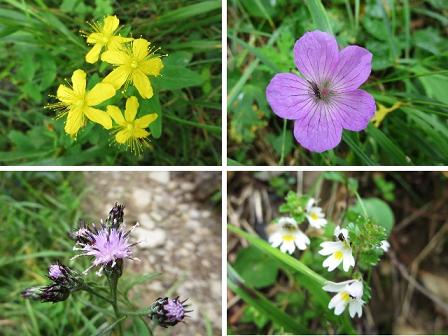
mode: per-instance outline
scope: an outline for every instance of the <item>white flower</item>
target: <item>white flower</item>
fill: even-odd
[[[355,262],[349,240],[348,233],[347,229],[341,229],[338,225],[335,230],[334,234],[339,240],[335,242],[324,242],[319,245],[323,248],[318,253],[322,255],[329,256],[323,263],[323,267],[327,268],[328,266],[328,271],[332,271],[339,266],[342,261],[344,271],[348,272],[349,268],[354,266]]]
[[[362,307],[364,303],[362,299],[363,291],[363,286],[362,281],[358,280],[349,280],[342,282],[338,283],[327,281],[323,287],[323,289],[329,292],[334,292],[338,293],[330,300],[328,307],[330,309],[334,309],[335,315],[340,315],[345,309],[348,304],[349,308],[349,313],[352,318],[357,315],[360,317],[362,316]]]
[[[287,217],[283,217],[278,220],[277,224],[277,228],[274,233],[270,235],[269,240],[270,244],[274,247],[280,247],[281,252],[292,254],[296,247],[301,250],[305,250],[310,243],[309,238],[298,228],[298,224],[293,218]]]
[[[325,215],[322,211],[322,208],[315,206],[316,202],[314,198],[310,198],[306,206],[306,210],[305,214],[311,226],[315,228],[319,229],[323,227],[327,224],[327,220],[325,219]]]
[[[384,252],[387,252],[388,251],[390,247],[390,243],[386,240],[385,240],[381,241],[381,243],[380,248],[384,250]]]

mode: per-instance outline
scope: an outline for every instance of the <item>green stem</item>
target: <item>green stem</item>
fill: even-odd
[[[96,296],[101,299],[106,301],[111,304],[113,304],[113,302],[111,300],[96,292],[90,287],[88,286],[86,286],[81,289],[84,290],[93,295]]]
[[[112,305],[117,319],[120,319],[121,315],[118,307],[117,300],[117,293],[118,277],[117,275],[113,273],[110,277],[109,279],[110,283],[112,298]],[[118,324],[119,332],[119,336],[123,335],[123,331],[121,321]]]
[[[284,164],[285,146],[285,139],[286,133],[287,121],[288,120],[284,119],[283,131],[282,138],[282,142],[281,155],[279,163],[280,167],[281,166]]]
[[[186,125],[199,128],[204,129],[213,133],[217,134],[221,134],[221,127],[213,125],[204,124],[192,121],[182,119],[177,117],[173,115],[167,114],[165,113],[163,116],[180,124]]]

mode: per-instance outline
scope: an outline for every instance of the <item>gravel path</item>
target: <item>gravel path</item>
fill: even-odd
[[[126,268],[140,274],[147,272],[161,272],[162,277],[146,285],[139,286],[134,293],[136,303],[140,306],[150,305],[157,297],[165,295],[167,291],[171,291],[173,296],[188,298],[194,309],[186,323],[165,330],[157,329],[156,335],[207,335],[207,328],[211,329],[213,335],[221,335],[221,248],[222,244],[220,207],[214,206],[209,199],[220,189],[221,183],[220,173],[207,172],[189,173],[147,172],[85,172],[85,179],[91,189],[82,210],[92,218],[103,218],[116,201],[125,204],[125,222],[129,227],[137,222],[141,225],[132,232],[132,239],[142,242],[136,246],[136,256],[142,261],[126,263]]]

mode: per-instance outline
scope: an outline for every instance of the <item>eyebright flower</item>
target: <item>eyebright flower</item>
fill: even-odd
[[[173,326],[182,321],[185,317],[189,317],[185,314],[193,310],[185,310],[189,305],[184,304],[188,299],[183,300],[185,301],[180,301],[178,297],[173,299],[171,298],[165,297],[163,298],[159,298],[151,305],[150,309],[149,318],[156,321],[161,326],[165,328],[169,326]]]
[[[269,240],[270,244],[274,247],[280,247],[281,252],[292,254],[296,247],[300,250],[305,250],[310,243],[309,239],[298,227],[298,225],[294,218],[288,217],[281,217],[278,221],[276,225],[277,227],[275,232],[269,236]]]
[[[381,243],[380,248],[383,249],[384,252],[387,252],[388,251],[390,247],[390,243],[386,240],[385,240],[381,241]]]
[[[59,284],[54,284],[47,286],[43,286],[28,288],[22,292],[22,296],[29,299],[44,302],[51,302],[56,303],[54,302],[64,301],[68,298],[70,294],[70,290],[66,287]]]
[[[315,228],[319,229],[323,227],[327,224],[327,220],[325,219],[325,215],[322,211],[322,208],[315,206],[316,202],[315,198],[310,198],[306,206],[306,216],[311,226]]]
[[[347,229],[341,229],[337,226],[334,233],[339,240],[335,242],[324,242],[319,245],[323,248],[319,252],[319,254],[324,255],[329,255],[328,259],[325,259],[323,263],[323,267],[328,267],[328,271],[330,272],[337,268],[343,262],[343,268],[345,272],[348,272],[349,268],[355,266],[355,261],[352,252],[352,248],[351,248]]]
[[[372,95],[357,88],[368,79],[371,69],[372,54],[366,49],[356,46],[348,46],[339,52],[336,40],[332,35],[319,31],[305,33],[295,44],[294,49],[295,65],[301,73],[303,78],[291,73],[281,73],[274,76],[266,90],[267,99],[273,111],[277,116],[294,121],[294,135],[297,141],[308,150],[315,152],[322,152],[332,149],[340,143],[343,129],[354,131],[360,131],[366,128],[375,111],[375,102]]]
[[[87,43],[94,45],[92,49],[86,54],[85,59],[88,63],[94,63],[98,61],[100,54],[104,47],[107,50],[119,50],[122,48],[122,44],[134,40],[131,38],[127,38],[117,35],[119,23],[119,19],[115,16],[106,16],[101,25],[97,22],[90,25],[94,31],[87,36]]]
[[[136,119],[137,112],[139,105],[137,98],[133,96],[127,99],[124,117],[121,111],[117,106],[111,105],[107,106],[107,112],[118,125],[116,129],[115,139],[118,144],[126,144],[134,152],[140,152],[143,144],[147,144],[147,139],[150,134],[149,132],[145,130],[150,124],[156,120],[158,116],[155,112]]]
[[[358,280],[350,280],[338,283],[328,281],[323,287],[323,289],[329,292],[333,292],[337,293],[330,301],[328,307],[330,309],[335,309],[334,311],[335,315],[340,315],[345,309],[348,304],[349,308],[349,313],[352,318],[358,315],[360,318],[362,315],[362,307],[364,303],[362,299],[363,291],[363,286],[362,281]]]
[[[84,252],[72,258],[72,260],[81,256],[90,256],[94,257],[91,266],[82,273],[86,274],[91,268],[100,266],[99,271],[95,273],[101,277],[104,268],[107,266],[113,268],[125,258],[133,260],[132,256],[131,247],[136,244],[132,244],[128,241],[128,237],[133,228],[125,233],[121,228],[108,228],[102,225],[100,229],[93,228],[92,230],[88,229],[88,232],[83,232],[76,244],[73,250],[79,250]]]
[[[73,89],[61,84],[57,91],[57,97],[60,102],[49,106],[53,108],[63,110],[57,117],[61,117],[67,113],[67,118],[65,126],[65,133],[75,137],[80,128],[84,126],[86,122],[86,118],[94,122],[101,124],[104,128],[109,129],[112,127],[112,120],[106,112],[93,107],[114,96],[116,91],[111,84],[103,83],[98,83],[89,91],[86,90],[86,73],[80,69],[73,71],[72,79]]]
[[[120,88],[127,82],[132,82],[138,91],[142,98],[148,99],[153,96],[153,90],[148,76],[159,76],[163,66],[161,58],[155,54],[154,48],[149,49],[150,43],[146,40],[141,38],[133,40],[132,45],[132,49],[128,48],[124,50],[108,50],[101,55],[101,59],[106,62],[118,66],[102,80],[103,82],[112,84],[117,91]]]

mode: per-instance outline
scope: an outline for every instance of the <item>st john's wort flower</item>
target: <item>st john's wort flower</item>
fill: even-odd
[[[317,202],[314,198],[310,198],[306,206],[306,211],[305,213],[310,225],[315,228],[319,229],[323,227],[327,224],[327,220],[325,219],[325,215],[322,211],[322,208],[316,206]]]
[[[323,248],[318,253],[325,256],[329,256],[323,263],[323,267],[328,268],[329,273],[330,272],[337,268],[343,262],[343,268],[345,272],[348,272],[350,267],[352,267],[356,264],[352,253],[352,249],[350,243],[347,229],[341,229],[337,226],[334,233],[338,240],[339,241],[333,242],[324,242],[319,245]]]
[[[96,227],[90,228],[84,227],[79,230],[83,230],[79,236],[81,238],[76,240],[75,250],[83,251],[79,254],[72,258],[72,260],[81,256],[91,256],[93,259],[91,266],[82,273],[86,274],[92,267],[101,267],[96,273],[100,277],[106,266],[112,269],[117,265],[121,268],[123,259],[127,259],[136,260],[132,256],[131,246],[136,245],[129,242],[129,234],[136,225],[126,232],[125,233],[121,227],[116,228],[106,227],[103,223],[98,230]]]
[[[115,16],[108,16],[104,18],[103,23],[96,22],[90,25],[94,31],[89,34],[83,33],[86,35],[88,44],[93,44],[92,49],[85,55],[86,62],[90,63],[94,63],[98,61],[100,53],[103,49],[110,50],[118,50],[122,49],[122,44],[129,42],[133,40],[132,38],[128,38],[117,35],[119,24],[119,19]]]
[[[118,126],[115,129],[115,139],[118,144],[123,144],[129,147],[132,152],[138,153],[142,150],[142,146],[148,144],[148,138],[150,134],[146,129],[147,127],[157,119],[158,115],[154,113],[147,114],[139,118],[136,118],[139,105],[137,98],[134,96],[127,98],[124,116],[121,111],[117,106],[111,105],[107,105],[107,112],[112,118]]]
[[[329,310],[334,308],[335,315],[340,315],[345,309],[348,305],[349,309],[349,313],[352,318],[358,315],[360,318],[362,315],[362,307],[364,303],[362,299],[363,291],[363,285],[362,281],[358,280],[349,280],[343,282],[337,283],[329,281],[324,284],[323,289],[329,292],[333,292],[337,293],[330,301],[328,306]]]
[[[49,279],[50,279],[57,284],[61,285],[67,288],[72,291],[79,289],[83,285],[83,280],[76,271],[74,271],[68,267],[58,262],[49,266],[48,275]]]
[[[307,32],[294,44],[294,61],[303,78],[291,73],[282,73],[275,75],[269,84],[266,91],[267,100],[276,115],[285,119],[294,120],[294,136],[301,145],[310,151],[321,152],[332,149],[340,143],[343,129],[354,131],[360,131],[366,128],[375,111],[375,101],[370,94],[357,88],[368,79],[371,69],[372,54],[366,49],[356,46],[349,46],[339,51],[336,39],[332,35],[319,31]]]
[[[106,62],[118,66],[102,80],[103,82],[112,84],[116,90],[120,89],[126,82],[132,82],[138,91],[142,98],[148,99],[153,96],[153,89],[148,76],[159,76],[163,67],[161,57],[156,55],[154,48],[149,48],[150,44],[147,40],[141,38],[132,41],[132,49],[128,48],[123,50],[115,51],[110,50],[105,52],[101,55],[101,59]]]
[[[192,311],[185,309],[190,305],[185,305],[185,303],[188,299],[183,300],[185,301],[180,301],[178,297],[173,299],[171,298],[166,297],[162,298],[158,298],[151,306],[150,309],[149,318],[156,321],[161,326],[166,328],[169,326],[173,326],[182,321],[187,317],[189,317],[185,314]]]
[[[68,298],[70,294],[70,290],[66,287],[62,285],[58,284],[54,284],[47,286],[41,286],[29,288],[22,292],[22,296],[25,298],[37,301],[46,302],[51,302],[56,303],[54,302],[64,301]]]
[[[296,248],[296,247],[300,250],[305,250],[310,243],[309,239],[299,228],[297,223],[294,218],[288,217],[281,217],[276,224],[276,228],[274,232],[270,235],[269,240],[270,244],[274,247],[280,247],[281,252],[292,254]]]
[[[385,252],[387,252],[388,251],[390,247],[390,243],[386,240],[385,240],[381,241],[381,243],[380,248]]]
[[[100,124],[106,129],[112,128],[112,121],[109,115],[105,112],[93,107],[99,104],[115,95],[115,89],[111,84],[103,83],[98,83],[90,90],[86,90],[86,73],[79,69],[74,71],[71,78],[73,86],[71,89],[65,85],[61,84],[57,91],[57,97],[60,102],[48,106],[61,111],[57,117],[61,117],[67,114],[67,119],[65,125],[65,132],[72,136],[76,136],[80,128],[85,125],[87,119]]]

